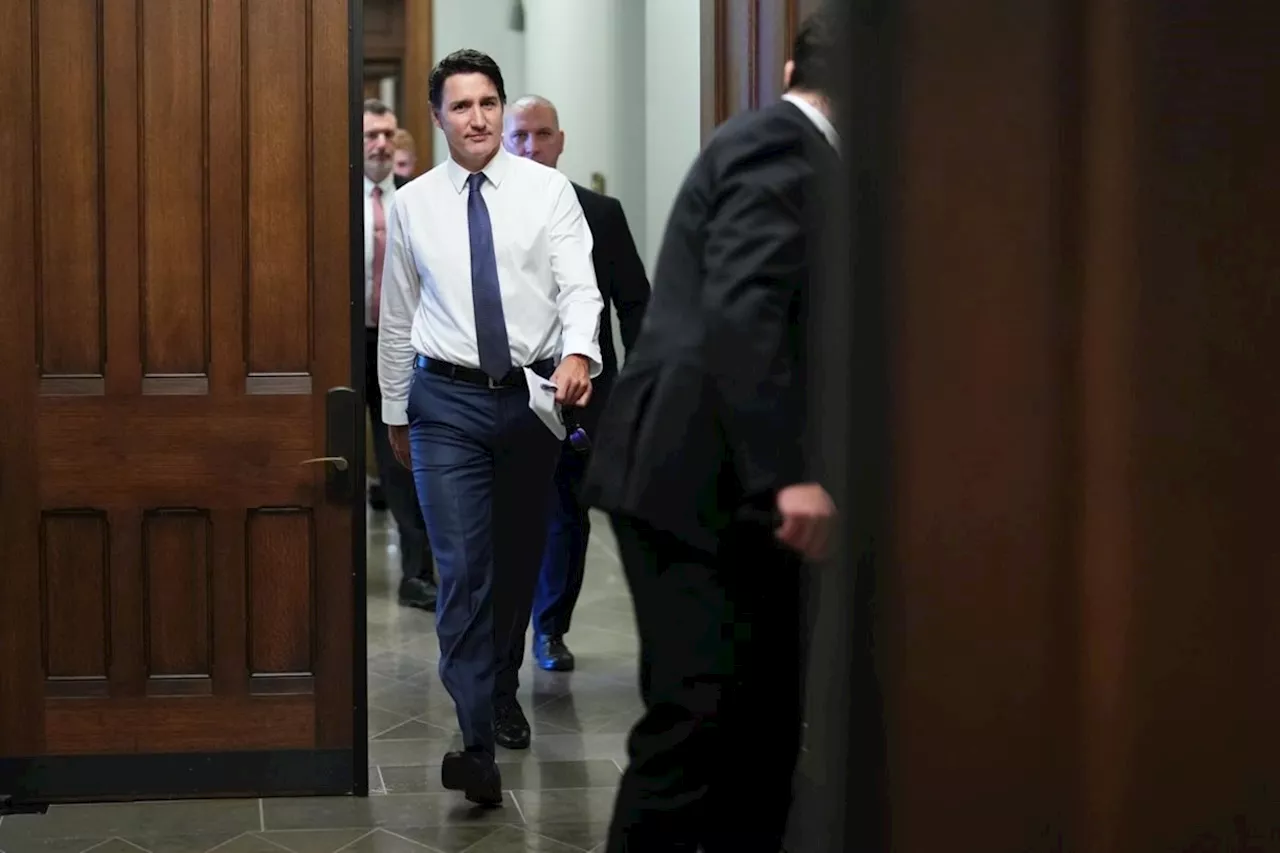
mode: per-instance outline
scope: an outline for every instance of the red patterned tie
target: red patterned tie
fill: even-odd
[[[383,188],[376,186],[372,189],[373,235],[372,288],[371,309],[371,321],[374,327],[378,325],[387,236],[385,211],[382,201]]]

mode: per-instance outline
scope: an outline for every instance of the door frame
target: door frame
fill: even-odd
[[[350,332],[351,385],[358,399],[352,467],[355,488],[352,504],[352,663],[353,713],[351,794],[360,798],[369,796],[368,753],[367,560],[366,472],[367,466],[366,411],[367,407],[365,327],[364,314],[363,120],[364,82],[364,0],[348,0],[349,140],[349,184]]]

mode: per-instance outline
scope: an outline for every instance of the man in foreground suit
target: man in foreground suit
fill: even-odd
[[[696,160],[674,203],[656,270],[654,293],[642,331],[602,415],[583,498],[610,513],[635,604],[641,643],[640,683],[647,712],[633,729],[607,850],[613,852],[779,853],[786,825],[803,716],[803,632],[801,589],[803,558],[822,558],[836,511],[808,452],[807,305],[820,283],[827,209],[824,191],[837,183],[839,159],[827,91],[834,30],[821,12],[801,26],[787,70],[784,101],[726,122]]]
[[[366,393],[381,499],[390,510],[398,528],[402,570],[397,596],[402,605],[435,610],[438,591],[434,582],[434,561],[412,474],[396,461],[389,442],[387,428],[382,416],[382,400],[377,371],[378,330],[387,242],[386,226],[398,189],[409,181],[393,173],[394,139],[398,120],[385,103],[371,98],[364,103],[363,126],[364,176],[366,364]]]
[[[572,671],[576,661],[564,641],[583,582],[590,528],[588,508],[580,502],[581,484],[587,461],[586,453],[565,440],[556,474],[552,513],[533,612],[535,661],[543,670]],[[617,371],[617,360],[612,333],[611,302],[617,310],[622,341],[627,352],[634,346],[651,290],[621,204],[615,199],[573,184],[593,239],[592,261],[605,307],[601,314],[599,339],[603,365],[602,373],[594,380],[591,404],[577,412],[578,423],[590,437],[593,433]],[[538,95],[527,95],[514,101],[506,111],[504,139],[508,151],[556,169],[566,141],[554,104]],[[518,660],[523,654],[523,645],[514,650]]]

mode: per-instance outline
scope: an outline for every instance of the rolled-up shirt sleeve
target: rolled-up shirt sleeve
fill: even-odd
[[[557,305],[562,327],[562,341],[561,358],[578,354],[590,361],[590,377],[596,378],[604,368],[598,339],[601,313],[604,306],[591,258],[593,239],[581,207],[571,183],[561,175],[557,175],[558,188],[549,230],[551,269],[558,288]]]
[[[379,315],[379,328],[377,357],[379,383],[382,395],[382,418],[387,425],[406,425],[408,421],[407,406],[413,375],[414,350],[411,337],[413,323],[420,301],[420,283],[405,225],[405,204],[394,204],[387,221],[387,248],[384,263]]]

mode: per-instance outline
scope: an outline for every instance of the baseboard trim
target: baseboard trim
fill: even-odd
[[[83,756],[45,756],[26,758],[0,758],[0,797],[9,797],[14,804],[35,803],[96,802],[202,798],[351,795],[356,788],[353,750],[279,750],[275,751]]]

